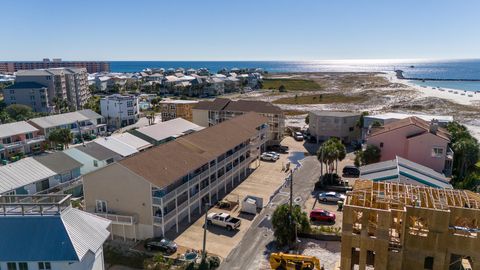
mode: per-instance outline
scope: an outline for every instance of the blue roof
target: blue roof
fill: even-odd
[[[63,223],[60,215],[54,216],[32,216],[0,217],[0,261],[78,261],[79,259]]]

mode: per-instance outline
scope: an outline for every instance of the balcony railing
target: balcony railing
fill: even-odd
[[[135,216],[113,214],[107,213],[93,213],[96,215],[112,221],[112,224],[129,225],[133,225],[137,223],[137,220]]]

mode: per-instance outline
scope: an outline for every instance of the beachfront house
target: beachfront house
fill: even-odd
[[[378,146],[381,151],[381,161],[393,160],[398,156],[430,168],[438,172],[448,176],[452,173],[453,159],[453,152],[448,145],[450,142],[450,134],[434,120],[428,122],[417,117],[410,117],[408,118],[392,122],[380,127],[373,129],[366,139],[366,144]]]
[[[215,204],[245,179],[254,168],[251,163],[257,160],[265,144],[268,127],[266,118],[253,112],[243,115],[144,151],[84,176],[84,187],[85,203],[87,211],[112,220],[111,232],[115,236],[125,239],[141,239],[164,235],[170,228],[178,232],[181,221],[193,222],[192,215],[204,212],[206,203]]]

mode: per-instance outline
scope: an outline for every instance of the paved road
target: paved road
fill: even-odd
[[[267,246],[271,245],[274,238],[270,219],[277,205],[287,203],[289,198],[289,187],[287,183],[273,199],[271,203],[257,216],[252,225],[236,248],[232,250],[220,267],[219,270],[234,270],[263,269],[265,268],[260,264],[264,261],[263,257],[269,254],[264,254]],[[318,179],[320,175],[320,166],[315,156],[309,156],[301,161],[302,165],[294,174],[293,197],[297,204],[303,205],[312,192],[314,184]]]

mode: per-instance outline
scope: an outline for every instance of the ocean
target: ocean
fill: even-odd
[[[181,67],[186,69],[191,68],[207,68],[212,72],[216,72],[223,68],[260,68],[271,73],[286,72],[390,72],[396,69],[400,69],[404,71],[404,76],[410,78],[455,79],[480,79],[480,59],[469,59],[465,60],[330,60],[308,61],[110,61],[112,72],[137,72],[147,68],[177,68]],[[411,81],[417,84],[435,87],[450,88],[471,91],[480,91],[480,82],[462,81],[432,81],[426,80],[425,82],[419,81]]]

